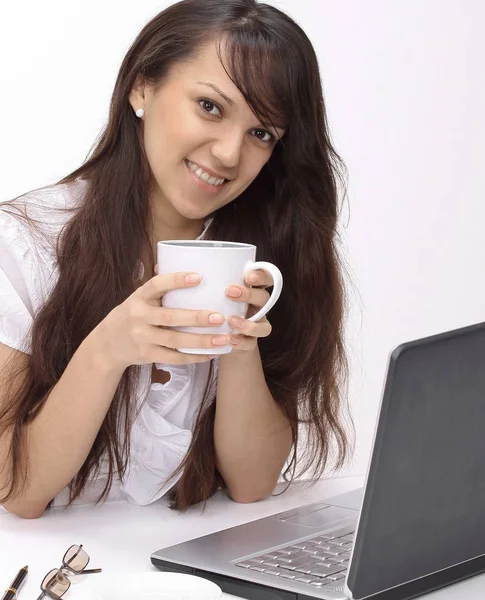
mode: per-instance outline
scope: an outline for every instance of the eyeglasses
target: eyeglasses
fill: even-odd
[[[83,574],[99,573],[103,569],[86,569],[90,559],[88,555],[81,545],[72,545],[66,552],[62,560],[62,564],[60,568],[49,571],[44,578],[40,586],[42,592],[37,600],[47,597],[57,600],[63,597],[70,587],[71,583],[70,579],[66,575],[65,571],[74,575]]]

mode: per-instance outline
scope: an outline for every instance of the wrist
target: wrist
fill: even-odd
[[[223,364],[225,363],[230,364],[250,364],[260,360],[259,348],[256,344],[255,350],[238,350],[234,347],[229,354],[220,355],[220,363]]]
[[[127,366],[117,360],[110,346],[109,327],[104,319],[85,339],[81,345],[90,355],[92,361],[96,368],[100,370],[107,375],[112,375],[120,378]]]

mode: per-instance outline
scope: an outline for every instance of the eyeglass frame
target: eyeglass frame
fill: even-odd
[[[89,563],[90,557],[87,552],[83,549],[83,545],[72,544],[66,551],[63,556],[61,567],[49,570],[42,579],[40,587],[42,593],[38,596],[37,600],[41,600],[46,596],[54,600],[61,600],[62,598],[69,589],[71,585],[71,580],[63,571],[64,568],[74,575],[99,573],[102,572],[102,568],[90,569],[86,569],[86,567]],[[42,585],[47,577],[51,572],[60,573],[68,580],[69,584],[68,586],[61,596],[59,596],[52,591],[44,589]],[[68,563],[72,562],[80,552],[82,549],[87,557],[87,561],[85,567],[80,570],[73,569]],[[66,556],[73,548],[77,548],[77,552],[72,556],[68,562],[66,562]]]

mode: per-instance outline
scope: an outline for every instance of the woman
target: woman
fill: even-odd
[[[346,458],[347,442],[341,415],[345,362],[342,339],[343,307],[342,271],[336,249],[338,158],[329,140],[316,55],[306,35],[289,17],[273,7],[250,0],[184,0],[163,11],[144,27],[123,60],[113,94],[108,123],[86,163],[57,184],[0,205],[2,248],[0,254],[1,294],[0,363],[0,505],[25,518],[39,517],[64,489],[69,504],[90,490],[94,501],[118,495],[145,505],[171,490],[173,505],[182,510],[224,487],[235,501],[251,502],[270,495],[286,462],[285,478],[293,478],[296,466],[321,474],[328,460],[332,438],[337,444],[336,466]],[[192,335],[168,330],[167,325],[207,325],[222,320],[208,311],[183,312],[161,308],[160,297],[171,288],[199,285],[196,277],[155,275],[155,243],[164,239],[200,238],[249,242],[258,246],[258,259],[271,261],[281,268],[286,286],[268,321],[232,323],[241,336]],[[271,282],[263,272],[254,272],[244,286],[229,287],[229,296],[249,303],[252,312],[265,303]],[[175,347],[213,347],[230,343],[234,351],[217,359],[177,353]],[[307,453],[298,454],[298,424],[308,424]]]

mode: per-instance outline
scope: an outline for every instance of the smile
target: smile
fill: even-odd
[[[185,160],[187,165],[194,173],[197,177],[206,183],[215,187],[219,187],[225,183],[226,179],[222,178],[219,178],[212,176],[197,165],[188,160]]]

